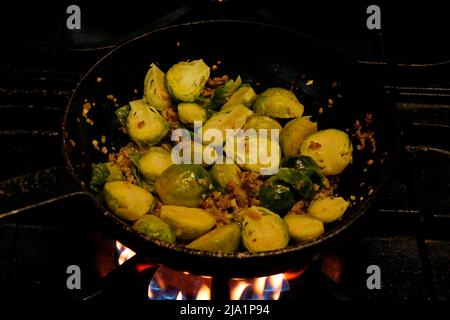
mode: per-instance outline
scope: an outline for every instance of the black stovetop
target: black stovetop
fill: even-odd
[[[329,42],[370,68],[375,76],[381,79],[387,92],[396,104],[398,120],[403,136],[401,160],[389,185],[369,215],[369,223],[357,239],[334,252],[343,265],[339,283],[331,281],[320,270],[320,264],[312,266],[300,277],[291,284],[291,290],[283,294],[284,299],[316,298],[321,297],[336,299],[450,299],[450,157],[448,139],[450,135],[450,43],[446,41],[449,29],[446,14],[450,6],[438,1],[398,1],[380,2],[383,16],[381,31],[366,30],[366,1],[347,8],[319,0],[292,11],[288,1],[265,2],[207,1],[165,1],[164,5],[148,10],[137,1],[126,6],[79,1],[83,17],[81,31],[68,31],[65,26],[67,4],[55,2],[28,6],[26,10],[20,5],[3,10],[0,19],[0,143],[2,150],[0,157],[0,181],[52,167],[64,166],[59,150],[61,120],[69,97],[83,73],[107,52],[129,37],[160,27],[184,22],[209,19],[233,19],[265,22],[297,29]],[[128,272],[144,258],[137,257],[117,271],[114,239],[103,233],[89,220],[89,214],[95,209],[88,199],[78,196],[27,211],[19,217],[0,222],[0,295],[17,296],[48,296],[73,299],[89,296],[98,299],[113,296],[124,296],[145,299],[147,285],[153,271],[149,270],[142,273]],[[73,264],[79,265],[83,273],[83,292],[68,291],[66,285],[66,267]],[[366,284],[368,265],[378,265],[382,273],[382,290],[368,290]],[[112,277],[101,278],[113,269]]]

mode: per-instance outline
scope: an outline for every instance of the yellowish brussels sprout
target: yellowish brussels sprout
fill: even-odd
[[[244,218],[242,236],[243,243],[247,250],[254,252],[259,252],[275,250],[285,248],[289,242],[289,234],[287,225],[280,216],[263,207],[256,207],[254,206],[247,209],[242,213]]]
[[[303,142],[300,150],[302,155],[305,155],[310,157],[316,162],[320,169],[322,174],[326,176],[340,174],[352,160],[352,144],[350,138],[345,132],[335,129],[328,129],[319,131],[307,137]]]
[[[289,230],[289,234],[292,239],[296,241],[311,241],[319,237],[324,233],[324,229],[323,222],[317,219],[307,215],[291,214],[287,214],[284,218]]]
[[[178,115],[179,119],[182,123],[189,124],[193,124],[195,120],[196,121],[205,121],[207,118],[207,114],[205,109],[201,106],[195,103],[180,103],[178,106]]]
[[[156,181],[155,186],[156,191],[163,203],[168,204],[190,207],[198,207],[206,195],[212,191],[213,187],[210,175],[200,164],[180,164],[178,165],[172,165],[163,172]]]
[[[183,240],[192,240],[197,238],[209,231],[216,225],[216,219],[212,214],[202,209],[168,205],[163,205],[161,208],[161,212],[160,216],[162,220],[169,224],[174,231],[177,238]]]
[[[166,83],[170,94],[176,99],[181,101],[190,102],[195,101],[203,90],[206,83],[210,75],[210,68],[206,65],[202,59],[189,62],[180,62],[171,67],[166,74]]]
[[[291,120],[287,123],[281,132],[280,139],[280,145],[282,149],[284,156],[294,156],[300,154],[300,148],[305,138],[314,133],[317,132],[317,123],[310,121],[310,117],[302,117]]]
[[[146,75],[144,82],[144,97],[147,103],[152,107],[159,111],[163,111],[164,110],[171,105],[171,101],[169,93],[165,85],[165,76],[163,72],[153,63],[152,63]]]
[[[104,187],[103,193],[107,206],[119,217],[129,221],[134,221],[139,219],[152,209],[155,207],[155,200],[151,193],[140,187],[125,181],[115,181],[113,182],[107,182]]]
[[[329,223],[334,221],[340,218],[344,213],[348,207],[349,203],[341,197],[323,197],[319,196],[319,197],[311,202],[308,208],[308,213],[313,217],[320,220],[325,223]]]
[[[147,214],[142,217],[133,224],[133,228],[144,235],[152,237],[157,239],[163,241],[170,243],[175,243],[176,239],[175,234],[168,224],[156,216],[152,214]]]
[[[253,113],[252,111],[243,105],[237,105],[232,109],[228,111],[223,111],[216,113],[206,122],[202,128],[203,134],[203,139],[204,143],[208,143],[211,141],[205,135],[208,129],[216,129],[220,131],[224,140],[226,136],[226,129],[240,129],[243,127],[247,120]]]
[[[129,113],[127,120],[127,130],[129,135],[132,140],[139,144],[150,145],[158,144],[167,134],[169,130],[169,126],[167,122],[156,110],[149,107],[145,101],[142,99],[130,102],[131,110]]]
[[[241,104],[247,107],[251,106],[255,100],[257,96],[253,88],[247,85],[244,85],[237,89],[222,107],[220,111],[226,111],[230,110],[236,106]]]
[[[240,240],[240,234],[241,234],[239,225],[236,223],[232,223],[227,225],[218,227],[198,238],[192,242],[187,245],[188,248],[207,251],[227,253],[231,253],[237,250],[239,246]]]
[[[144,177],[148,181],[154,181],[169,167],[173,164],[171,158],[170,152],[163,148],[159,147],[153,147],[148,150],[148,152],[142,156],[139,160],[138,165],[139,170]]]
[[[239,174],[241,171],[239,167],[235,164],[231,164],[221,163],[223,164],[215,163],[212,168],[210,172],[213,180],[221,187],[226,190],[227,186],[231,183],[233,183],[239,186],[241,185]]]
[[[270,140],[271,136],[271,129],[279,130],[279,135],[283,127],[276,120],[268,116],[258,115],[259,114],[254,114],[248,119],[243,128],[244,132],[245,131],[249,129],[254,129],[258,132],[259,129],[267,129],[267,136]]]
[[[255,101],[253,105],[253,110],[258,114],[270,116],[276,118],[294,118],[299,117],[303,114],[304,106],[300,103],[295,95],[292,91],[281,88],[269,88],[259,95]]]

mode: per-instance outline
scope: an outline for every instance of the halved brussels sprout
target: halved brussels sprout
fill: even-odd
[[[133,228],[139,232],[148,236],[170,243],[175,243],[176,239],[175,234],[168,224],[153,214],[149,214],[142,217],[133,224]]]
[[[267,136],[269,140],[271,137],[271,129],[279,130],[279,135],[283,127],[276,121],[276,120],[270,117],[256,114],[254,114],[247,120],[243,128],[244,132],[245,131],[249,129],[254,129],[258,132],[259,129],[267,129]]]
[[[155,200],[151,193],[150,193],[144,189],[126,181],[115,181],[113,182],[107,182],[104,187],[103,192],[106,204],[119,217],[129,221],[135,221],[143,216],[155,206]]]
[[[241,171],[239,167],[235,164],[231,164],[221,163],[223,164],[215,163],[212,168],[210,172],[213,180],[221,187],[226,190],[228,185],[232,182],[239,186],[241,185],[239,174]]]
[[[127,130],[129,135],[132,140],[139,144],[150,145],[158,144],[167,134],[169,130],[169,126],[166,120],[155,110],[149,107],[145,101],[141,99],[142,100],[130,101],[131,110],[127,119]]]
[[[232,80],[232,79],[229,80],[224,84],[216,88],[214,95],[211,102],[211,107],[216,110],[217,109],[224,104],[239,87],[240,86],[242,82],[240,76],[238,76],[236,80]]]
[[[246,209],[243,213],[244,218],[242,236],[244,246],[251,252],[259,252],[275,250],[284,248],[288,245],[289,239],[288,227],[284,221],[276,214],[265,208],[252,206],[254,207]]]
[[[235,91],[222,107],[220,111],[227,111],[233,108],[237,105],[241,104],[247,107],[251,106],[255,100],[257,96],[255,92],[251,86],[247,85],[243,85]]]
[[[206,131],[210,129],[215,129],[220,130],[224,140],[226,136],[226,129],[241,129],[244,125],[247,120],[253,113],[250,109],[247,108],[243,105],[237,105],[232,110],[228,111],[215,113],[202,127],[203,135],[205,135]],[[205,136],[202,141],[205,143],[211,142]]]
[[[270,88],[261,93],[255,101],[253,105],[253,110],[258,114],[270,116],[276,118],[294,118],[299,117],[303,114],[304,106],[300,103],[295,95],[292,91],[281,88]]]
[[[174,231],[177,238],[183,240],[193,240],[204,234],[214,227],[216,220],[212,214],[202,209],[170,205],[163,205],[161,208],[161,212],[160,216],[162,220],[169,224]]]
[[[305,138],[314,133],[317,132],[317,123],[310,121],[310,117],[300,117],[292,120],[285,125],[281,132],[280,137],[280,145],[282,149],[284,156],[292,156],[300,154],[300,149],[301,145]]]
[[[196,121],[205,121],[207,118],[207,114],[205,109],[201,106],[196,103],[180,103],[178,106],[178,115],[179,119],[182,123],[189,124],[193,124],[195,120]]]
[[[170,152],[163,148],[159,147],[153,147],[148,150],[148,152],[140,157],[138,162],[138,166],[139,170],[144,177],[148,181],[154,181],[169,167],[173,164],[172,161]]]
[[[181,62],[176,64],[169,69],[166,74],[166,83],[170,94],[177,100],[188,102],[193,102],[198,98],[204,87],[210,75],[210,68],[206,65],[202,59],[189,62]]]
[[[106,163],[93,164],[93,170],[91,179],[90,184],[90,188],[95,191],[98,192],[101,186],[103,186],[107,182],[121,180],[123,179],[122,171],[120,169],[116,164],[112,162]]]
[[[265,207],[280,214],[284,214],[291,209],[291,208],[296,202],[293,192],[289,184],[283,181],[279,180],[275,176],[268,179],[263,185],[260,189],[258,197],[264,207]]]
[[[349,202],[345,201],[342,197],[318,197],[317,199],[313,200],[310,204],[308,208],[308,213],[315,218],[320,220],[325,223],[329,223],[334,221],[340,218],[344,213],[349,206]]]
[[[232,223],[227,225],[218,227],[198,238],[186,246],[188,248],[200,250],[216,252],[229,253],[236,251],[238,249],[240,241],[240,226],[236,223]]]
[[[301,154],[311,157],[318,165],[323,175],[336,175],[341,173],[352,160],[352,144],[350,139],[345,132],[335,129],[327,129],[325,130],[319,131],[307,137],[303,142],[301,146]]]
[[[168,91],[165,86],[165,76],[163,72],[153,63],[152,63],[145,77],[144,84],[144,97],[148,104],[152,107],[159,111],[163,111],[164,110],[171,105],[171,100]]]
[[[155,186],[156,191],[163,203],[168,204],[190,207],[198,207],[205,196],[207,194],[212,191],[213,187],[210,175],[201,165],[195,164],[180,164],[178,165],[172,165],[163,172],[156,181]]]
[[[292,239],[296,241],[311,241],[317,238],[324,233],[324,227],[322,221],[319,220],[307,215],[293,214],[287,214],[284,218],[289,230],[289,234]]]

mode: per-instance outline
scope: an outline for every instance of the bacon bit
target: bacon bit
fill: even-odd
[[[333,106],[334,102],[330,97],[327,101],[328,107],[331,108]]]
[[[255,220],[257,220],[261,219],[261,214],[256,210],[252,208],[247,208],[245,211],[245,215],[246,215],[251,218]]]
[[[106,141],[106,137],[107,136],[103,135],[101,137],[101,142],[104,144]]]
[[[92,140],[92,145],[93,145],[95,149],[99,151],[100,150],[99,147],[99,142],[96,140]]]
[[[73,146],[71,147],[75,147],[75,145],[76,145],[74,140],[69,140],[69,143]]]
[[[86,122],[91,125],[94,125],[94,121],[90,119],[86,119]]]
[[[368,195],[370,195],[375,191],[373,189],[369,189]]]
[[[315,150],[321,147],[321,144],[317,142],[311,141],[309,145],[309,147],[311,150]]]
[[[76,119],[76,120],[78,124],[81,120],[78,116]]]
[[[254,85],[259,86],[262,84],[259,82],[258,82]]]
[[[92,107],[90,103],[88,102],[87,102],[82,105],[82,113],[83,117],[87,118],[87,115]]]
[[[109,100],[116,101],[114,95],[110,94],[109,94],[105,97]]]
[[[369,159],[367,162],[367,163],[369,166],[373,164],[374,162],[374,160],[373,159]]]
[[[136,94],[138,93],[138,90],[137,89],[133,89],[133,93]]]
[[[180,41],[177,41],[176,44],[177,47],[180,47],[181,45]]]
[[[102,80],[102,77],[97,77],[96,80],[99,84]]]
[[[223,62],[221,60],[217,60],[217,64],[219,65]]]
[[[205,87],[203,91],[201,93],[202,96],[208,98],[208,97],[212,97],[214,94],[215,89],[209,87]]]
[[[384,165],[385,159],[385,158],[381,159],[380,160],[380,164],[383,165]]]
[[[308,86],[312,85],[314,82],[313,80],[308,80],[306,84]]]
[[[364,168],[363,171],[365,173],[369,170],[366,168]]]
[[[363,201],[364,199],[364,197],[362,195],[360,198],[360,201]]]
[[[107,154],[108,152],[108,151],[107,147],[103,146],[101,149],[101,151],[103,154]]]
[[[319,114],[322,114],[324,111],[322,107],[320,107],[318,111]]]
[[[213,65],[212,68],[213,71],[215,71],[219,68],[218,67],[217,65]]]
[[[356,196],[355,195],[351,195],[350,198],[353,202],[354,201],[356,200]]]
[[[364,120],[367,125],[371,124],[373,121],[373,115],[369,113],[366,113],[365,116]]]
[[[143,120],[137,123],[137,128],[139,128],[139,129],[143,127],[145,125],[145,121]]]
[[[216,77],[209,79],[208,78],[207,85],[211,88],[215,88],[226,83],[229,79],[228,75],[224,75],[221,77]]]
[[[332,84],[332,88],[336,88],[338,84],[337,80],[336,82],[335,80]]]
[[[361,182],[360,185],[361,188],[365,186],[365,182]]]

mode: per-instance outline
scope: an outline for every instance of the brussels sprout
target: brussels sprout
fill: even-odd
[[[93,170],[91,179],[90,184],[90,188],[98,193],[100,187],[104,185],[107,182],[121,180],[123,179],[122,173],[119,167],[115,163],[110,162],[106,163],[93,164]]]
[[[284,218],[289,230],[289,234],[292,239],[296,241],[309,241],[313,240],[317,238],[324,233],[324,227],[322,221],[319,220],[307,215],[291,214],[287,214]]]
[[[152,107],[159,111],[163,111],[164,110],[171,105],[170,96],[165,86],[164,74],[156,65],[152,63],[146,75],[144,82],[144,97],[148,104]]]
[[[121,127],[126,128],[127,120],[128,117],[131,109],[131,106],[128,104],[124,106],[117,109],[116,109],[115,113],[117,120],[117,121]]]
[[[225,150],[230,158],[233,158],[238,165],[244,170],[260,173],[264,175],[272,175],[278,170],[281,153],[278,143],[274,140],[268,139],[261,137],[257,137],[253,138],[245,138],[245,147],[242,153],[239,147],[239,139],[236,138],[234,142],[234,149],[232,149],[228,143],[225,146]],[[260,156],[259,149],[264,150],[268,159],[263,160]],[[251,146],[252,143],[254,143],[256,150]]]
[[[154,181],[169,167],[173,164],[171,158],[170,152],[163,148],[159,147],[152,147],[146,154],[142,155],[138,161],[138,167],[140,172],[144,177],[148,181]]]
[[[340,218],[344,213],[349,206],[349,202],[345,201],[342,197],[319,197],[311,202],[308,208],[308,213],[315,218],[320,220],[325,223],[329,223],[334,221]]]
[[[260,129],[267,129],[267,136],[269,140],[271,137],[271,129],[275,129],[281,131],[282,127],[276,120],[270,117],[256,114],[254,114],[248,119],[243,128],[244,132],[245,131],[249,129],[254,129],[257,131]]]
[[[148,191],[131,183],[124,181],[115,181],[113,182],[107,182],[104,187],[103,192],[106,203],[111,210],[119,217],[129,221],[135,221],[143,216],[155,206],[155,199]]]
[[[133,224],[133,228],[139,232],[151,237],[155,238],[159,240],[171,243],[175,243],[176,239],[175,234],[168,224],[153,214],[149,214],[142,217]]]
[[[217,109],[225,103],[239,87],[240,86],[242,82],[240,76],[238,76],[236,80],[229,80],[224,84],[216,88],[211,103],[211,108],[213,109]]]
[[[215,163],[212,168],[210,172],[213,180],[221,187],[226,190],[228,185],[232,182],[239,186],[241,185],[239,174],[241,171],[237,165],[233,164],[229,164],[223,163],[224,164]]]
[[[235,91],[223,106],[222,105],[221,111],[227,111],[233,108],[237,105],[241,104],[247,107],[251,106],[255,100],[257,96],[255,92],[251,86],[247,85],[243,85]]]
[[[232,110],[224,112],[219,112],[214,114],[204,125],[201,129],[204,135],[208,129],[215,129],[220,130],[224,139],[225,139],[226,135],[226,129],[241,129],[244,125],[247,120],[253,113],[251,110],[242,105],[237,105]],[[209,139],[203,138],[204,143],[210,143]]]
[[[352,147],[351,140],[345,132],[335,129],[328,129],[319,131],[307,137],[303,142],[301,146],[301,154],[311,157],[318,165],[322,173],[326,176],[340,174],[352,160]]]
[[[243,213],[244,218],[242,235],[243,243],[247,250],[254,252],[270,251],[284,248],[288,245],[289,239],[288,227],[284,221],[276,214],[265,208],[252,206],[254,207],[246,209]]]
[[[285,214],[296,202],[294,195],[289,185],[285,182],[278,180],[276,176],[275,176],[268,179],[263,185],[260,189],[258,197],[264,207],[265,207],[280,214]]]
[[[207,118],[207,114],[205,109],[201,106],[195,103],[180,103],[178,106],[178,115],[179,119],[182,123],[189,124],[193,124],[195,120],[196,121],[205,121]]]
[[[200,165],[196,164],[181,164],[177,165],[172,165],[163,172],[156,181],[155,186],[156,191],[162,201],[167,204],[177,205],[191,207],[198,207],[206,194],[208,194],[213,188],[213,187],[209,173]]]
[[[216,220],[212,214],[202,209],[170,205],[163,205],[161,208],[161,212],[160,216],[162,220],[169,224],[174,231],[177,238],[183,240],[193,240],[204,234],[214,227]]]
[[[147,105],[143,99],[139,100],[133,101],[130,102],[131,108],[127,121],[127,130],[129,135],[132,140],[139,144],[150,145],[158,144],[167,134],[169,130],[169,126],[167,122],[158,112]]]
[[[236,251],[239,246],[240,240],[240,226],[236,223],[232,223],[227,225],[218,227],[198,238],[192,242],[187,245],[186,247],[193,249],[216,252],[229,253]]]
[[[313,183],[317,185],[321,188],[325,186],[326,178],[322,175],[318,166],[313,159],[307,156],[294,156],[288,157],[283,159],[281,163],[282,167],[294,168],[300,171],[310,179]]]
[[[317,123],[310,121],[309,117],[303,117],[294,119],[287,123],[281,132],[280,137],[280,145],[282,149],[284,156],[292,156],[300,154],[300,147],[305,138],[313,133],[317,132]]]
[[[177,100],[188,102],[193,102],[198,98],[204,87],[210,75],[210,68],[206,65],[202,59],[189,62],[181,62],[171,67],[166,74],[166,83],[170,94]]]
[[[253,105],[253,110],[258,114],[270,116],[276,118],[293,118],[300,117],[303,113],[304,107],[298,100],[293,92],[282,88],[269,88],[262,93],[256,100]]]

